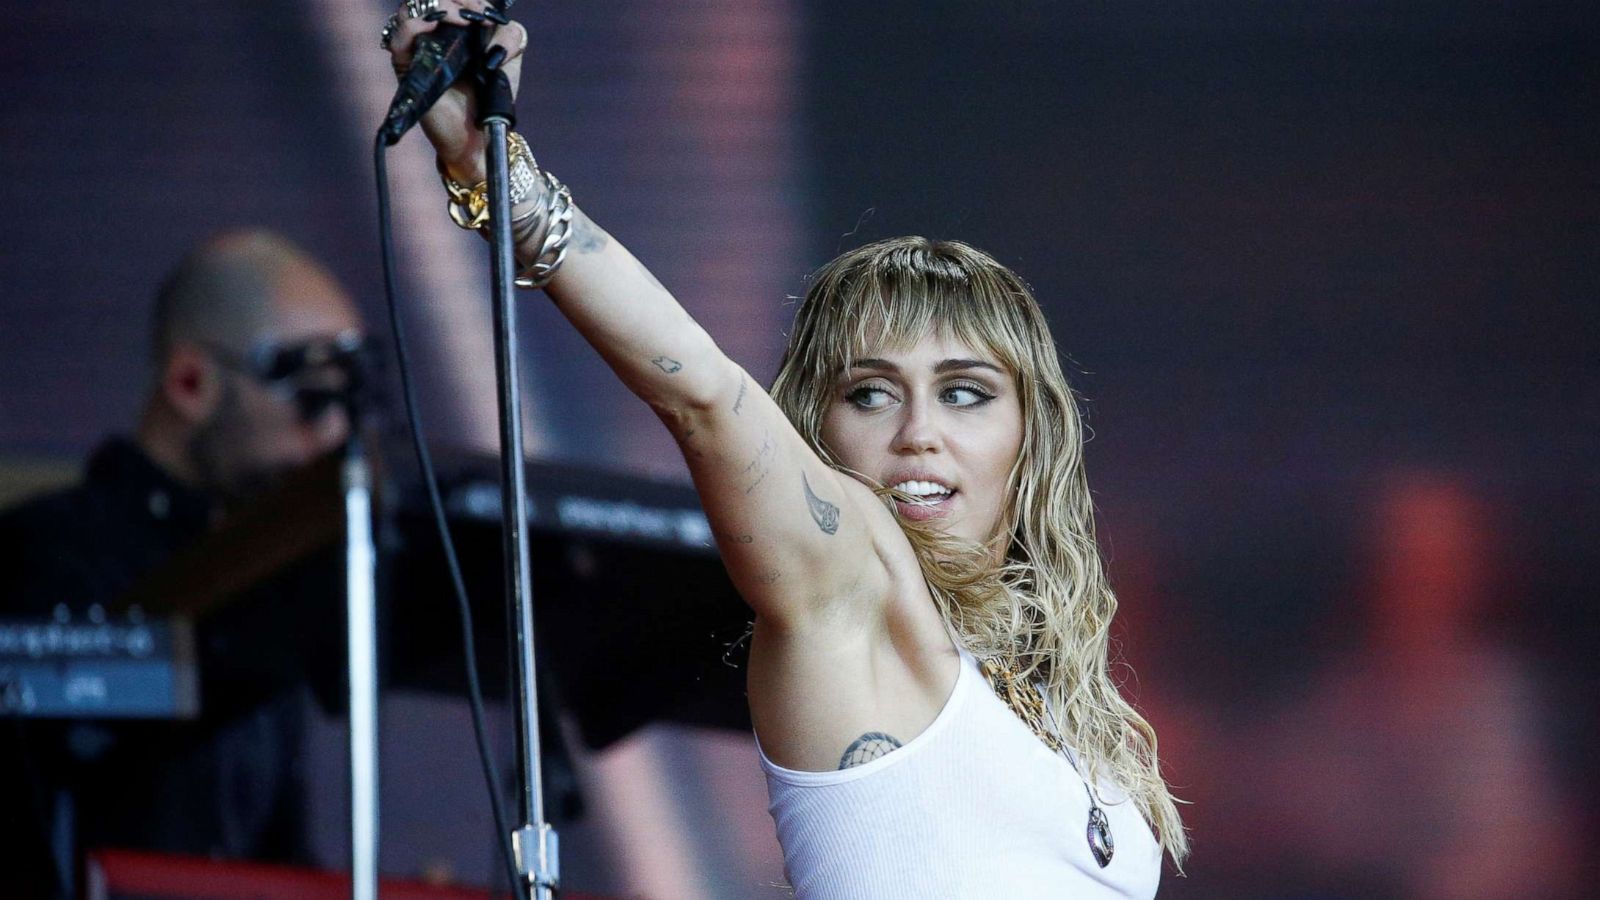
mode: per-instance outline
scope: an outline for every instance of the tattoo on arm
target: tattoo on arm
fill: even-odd
[[[735,415],[739,415],[746,393],[748,385],[748,376],[741,376],[741,383],[737,397],[732,409],[732,411]]]
[[[591,254],[602,250],[609,242],[609,236],[604,230],[585,217],[577,221],[577,225],[574,244],[577,251],[581,254]]]
[[[842,756],[838,768],[842,770],[867,763],[882,757],[903,746],[899,740],[885,733],[879,732],[869,732],[862,735],[850,744]]]
[[[574,230],[572,246],[578,253],[586,255],[596,253],[604,249],[611,241],[609,234],[586,216],[580,215],[574,219]],[[666,288],[644,264],[635,257],[634,262],[641,274],[658,290],[666,293]],[[525,235],[519,235],[519,241]],[[529,229],[533,227],[530,221]]]
[[[746,533],[743,534],[730,532],[715,532],[718,536],[731,543],[748,544],[753,543],[753,535]]]
[[[676,424],[669,424],[669,428],[672,432],[686,460],[692,458],[697,459],[704,458],[707,453],[692,440],[698,432],[697,428],[689,427],[679,433]]]
[[[650,360],[653,364],[666,374],[675,374],[683,368],[682,364],[678,361],[666,356],[660,356]]]
[[[839,507],[820,498],[813,492],[803,472],[802,481],[808,506],[812,517],[820,529],[825,533],[831,535],[837,532],[839,525]]]
[[[769,433],[763,435],[763,440],[754,457],[741,473],[747,480],[743,490],[746,495],[752,492],[765,478],[769,472],[771,458],[776,448]]]

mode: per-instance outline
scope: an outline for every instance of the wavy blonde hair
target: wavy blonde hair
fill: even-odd
[[[1009,477],[1007,497],[997,532],[986,545],[964,541],[924,524],[902,520],[942,616],[971,652],[982,658],[996,658],[1039,686],[1057,715],[1062,736],[1086,762],[1091,783],[1106,772],[1137,804],[1180,870],[1189,846],[1175,802],[1160,773],[1153,728],[1120,694],[1109,672],[1109,628],[1117,605],[1095,539],[1094,511],[1085,473],[1083,425],[1043,314],[1024,281],[988,255],[964,243],[905,237],[876,242],[843,254],[817,271],[799,309],[771,395],[821,459],[847,472],[821,438],[824,415],[836,396],[838,378],[857,360],[885,348],[909,347],[935,329],[995,358],[1012,373],[1023,413],[1023,444]],[[878,484],[878,493],[887,499],[893,492]]]

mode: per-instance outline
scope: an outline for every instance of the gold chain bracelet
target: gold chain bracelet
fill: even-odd
[[[507,132],[509,191],[512,206],[531,198],[542,183],[536,207],[512,219],[513,236],[519,247],[530,241],[539,247],[531,261],[516,274],[515,285],[524,288],[542,288],[548,284],[563,261],[572,235],[572,219],[575,209],[569,189],[550,173],[539,168],[525,139],[515,132]],[[469,187],[451,179],[442,162],[435,160],[441,179],[449,195],[447,207],[452,219],[458,226],[485,234],[490,219],[486,181]]]
[[[449,196],[447,207],[452,220],[462,229],[481,230],[489,221],[488,187],[486,181],[480,181],[469,187],[451,179],[442,161],[436,158],[436,166]],[[526,140],[515,132],[507,132],[509,196],[513,206],[525,199],[538,181],[539,170]]]

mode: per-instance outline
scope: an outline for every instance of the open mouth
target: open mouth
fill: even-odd
[[[917,480],[906,480],[891,486],[895,491],[909,496],[909,500],[896,499],[896,506],[903,516],[914,519],[923,519],[944,514],[948,509],[949,501],[958,493],[957,489],[935,481]]]

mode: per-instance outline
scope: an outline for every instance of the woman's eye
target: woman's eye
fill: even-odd
[[[976,385],[956,385],[948,388],[942,393],[942,397],[945,402],[958,407],[968,407],[980,405],[994,399],[994,395],[988,391]]]
[[[864,409],[875,409],[884,407],[892,401],[891,394],[882,388],[869,386],[863,386],[854,389],[847,395],[846,399],[857,406]]]

